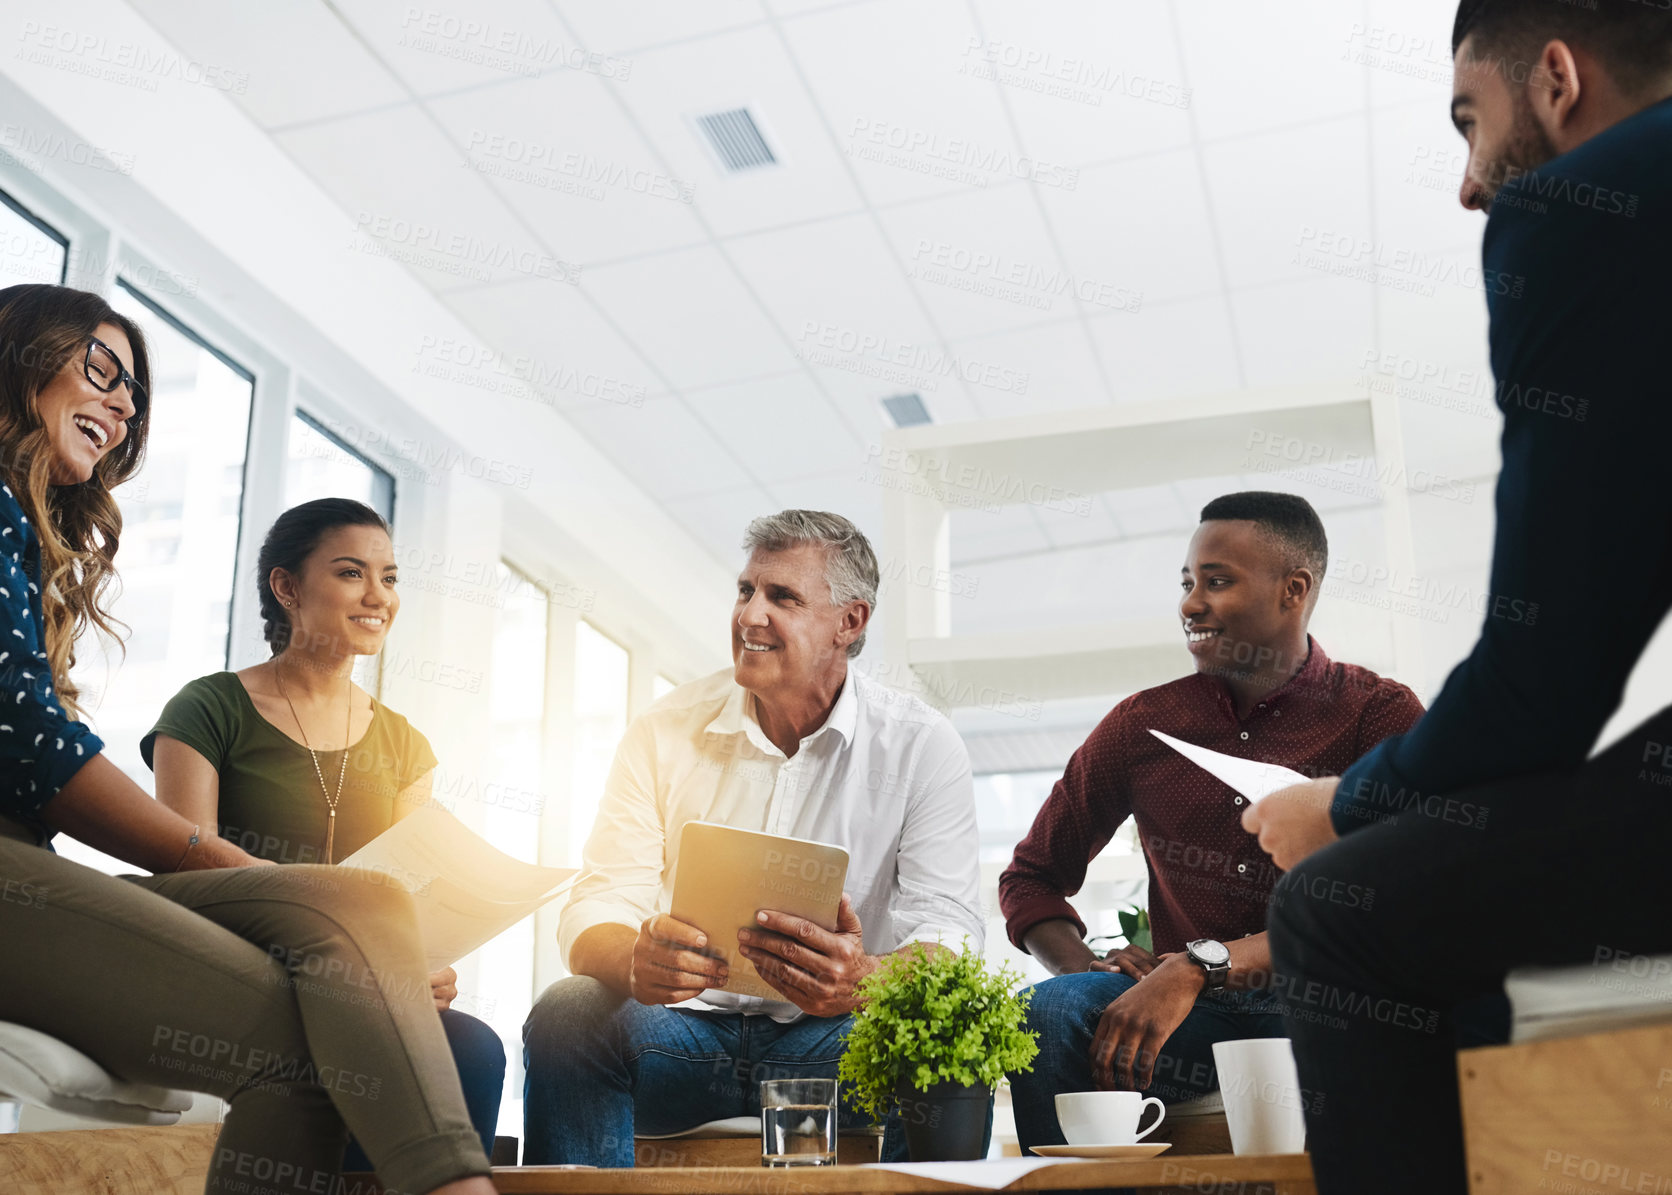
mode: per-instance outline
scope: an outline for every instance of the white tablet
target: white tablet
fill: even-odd
[[[694,820],[682,828],[670,916],[704,931],[710,943],[706,953],[725,960],[728,970],[727,992],[782,1000],[786,997],[762,980],[752,964],[738,952],[737,930],[759,928],[755,915],[762,910],[774,910],[802,917],[834,932],[849,859],[845,848]]]

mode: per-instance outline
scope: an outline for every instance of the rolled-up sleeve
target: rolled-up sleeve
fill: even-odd
[[[999,879],[999,897],[1010,941],[1019,949],[1026,950],[1025,937],[1034,926],[1049,920],[1067,920],[1082,937],[1087,927],[1067,899],[1081,890],[1089,865],[1131,813],[1130,799],[1122,781],[1122,762],[1126,757],[1122,706],[1115,707],[1073,755]]]
[[[666,829],[662,807],[657,797],[654,729],[647,718],[639,718],[630,726],[615,755],[595,824],[583,852],[582,869],[559,920],[559,948],[566,967],[575,942],[586,931],[603,924],[617,924],[636,930],[654,911],[664,872]]]
[[[916,770],[916,778],[902,828],[898,856],[897,887],[892,912],[897,947],[915,942],[940,942],[958,950],[967,938],[970,950],[983,950],[985,925],[980,903],[979,835],[975,813],[972,768],[963,741],[948,721],[936,721]]]
[[[51,670],[43,646],[44,631],[40,624],[38,587],[30,578],[26,568],[32,536],[27,519],[8,487],[0,487],[0,666],[0,806],[8,816],[38,824],[41,809],[88,761],[103,750],[104,744],[86,725],[68,718],[54,692]]]

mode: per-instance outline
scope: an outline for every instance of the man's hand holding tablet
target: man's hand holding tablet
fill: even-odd
[[[844,1016],[858,1005],[855,990],[862,979],[877,968],[877,959],[864,950],[861,924],[848,894],[844,892],[838,907],[836,931],[828,931],[807,919],[772,910],[761,910],[756,918],[760,928],[738,930],[739,951],[752,963],[762,979],[805,1012],[818,1017]]]
[[[707,936],[700,930],[665,914],[656,914],[645,920],[640,927],[631,955],[628,977],[632,997],[641,1004],[652,1005],[676,1004],[698,996],[706,989],[723,987],[729,975],[724,960],[710,957],[703,953],[708,944]]]

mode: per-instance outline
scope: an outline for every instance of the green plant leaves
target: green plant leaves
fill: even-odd
[[[906,953],[889,955],[859,986],[860,1001],[837,1072],[849,1105],[880,1120],[894,1109],[896,1087],[906,1077],[920,1091],[942,1082],[994,1086],[1008,1071],[1029,1070],[1038,1052],[1036,1034],[1023,1028],[1029,994],[1013,993],[1022,977],[1007,966],[996,973],[988,972],[982,955],[941,950],[931,952],[920,942]]]
[[[1136,907],[1133,911],[1119,910],[1117,915],[1122,932],[1130,944],[1153,953],[1153,940],[1149,916],[1146,909]]]

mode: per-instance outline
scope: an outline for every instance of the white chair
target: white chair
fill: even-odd
[[[193,1105],[193,1093],[125,1081],[114,1077],[81,1052],[43,1032],[17,1024],[0,1022],[0,1098],[106,1123],[152,1126],[176,1124]]]
[[[1611,951],[1592,963],[1566,967],[1529,967],[1509,972],[1504,988],[1512,1006],[1511,1042],[1520,1043],[1625,1028],[1672,1018],[1672,955],[1650,956]]]
[[[1643,956],[1608,951],[1591,964],[1573,967],[1517,969],[1504,983],[1513,1009],[1511,1044],[1467,1049],[1458,1054],[1459,1088],[1471,1190],[1480,1193],[1562,1188],[1646,1190],[1663,1185],[1667,1154],[1667,1110],[1672,1101],[1672,956]]]

